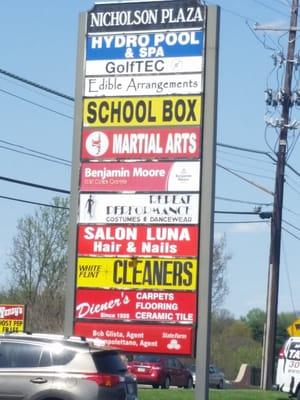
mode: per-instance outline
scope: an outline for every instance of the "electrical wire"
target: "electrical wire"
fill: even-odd
[[[58,115],[62,116],[66,118],[73,119],[73,117],[60,112],[50,108],[34,102],[27,99],[23,97],[17,95],[13,93],[3,89],[0,89],[0,93],[1,92],[13,97],[28,103],[32,105],[34,105],[38,107],[49,111]]]
[[[20,77],[20,76],[10,72],[1,68],[0,69],[0,73],[10,77],[11,78],[22,82],[26,84],[47,92],[59,97],[72,101],[74,101],[74,98],[70,96],[44,86],[33,81]]]
[[[261,1],[259,0],[251,0],[254,2],[272,11],[284,16],[288,16],[289,15],[285,14],[282,12],[274,8],[267,5]]]
[[[12,183],[16,183],[22,185],[28,186],[45,190],[47,190],[62,193],[66,194],[70,194],[70,191],[62,189],[51,187],[43,185],[37,184],[31,182],[13,179],[11,178],[0,176],[0,180],[3,180]]]
[[[1,199],[5,199],[18,202],[30,204],[36,205],[53,208],[69,210],[69,207],[57,206],[50,204],[43,203],[32,201],[21,199],[13,197],[11,197],[0,195],[0,196]]]
[[[254,205],[259,206],[265,206],[267,207],[272,205],[272,203],[266,203],[254,202],[242,200],[235,199],[223,197],[217,196],[215,196],[216,199],[226,201],[238,203]]]

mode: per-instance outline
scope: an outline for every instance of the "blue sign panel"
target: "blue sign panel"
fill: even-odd
[[[128,59],[147,58],[182,57],[201,56],[203,52],[203,31],[180,31],[178,32],[162,32],[137,34],[133,33],[129,34],[103,35],[88,36],[87,41],[86,60],[105,60]]]

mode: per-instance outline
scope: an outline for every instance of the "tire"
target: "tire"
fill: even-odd
[[[183,387],[186,389],[192,389],[193,387],[193,380],[191,376],[189,376],[187,380],[187,382],[185,386]]]
[[[155,389],[158,389],[159,388],[159,384],[154,384],[151,386]]]
[[[222,389],[224,389],[224,381],[222,380],[220,380],[217,386],[217,388],[221,390]]]
[[[164,381],[162,385],[161,386],[162,389],[169,389],[170,387],[171,381],[169,376],[166,376]]]

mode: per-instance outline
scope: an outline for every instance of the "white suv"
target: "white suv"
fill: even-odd
[[[86,339],[76,337],[68,338],[56,335],[34,334],[6,334],[0,335],[0,399],[51,400],[137,400],[137,385],[135,377],[129,374],[122,354],[118,350],[96,345]]]
[[[300,400],[300,337],[290,337],[285,343],[283,347],[281,348],[279,353],[278,360],[276,378],[276,383],[278,390],[288,393],[292,396],[297,397],[298,400]]]

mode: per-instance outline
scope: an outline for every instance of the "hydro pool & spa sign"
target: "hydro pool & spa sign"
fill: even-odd
[[[205,104],[204,83],[207,9],[200,0],[163,0],[134,2],[96,3],[92,9],[81,16],[77,81],[76,114],[75,118],[72,186],[71,233],[68,275],[73,291],[69,293],[66,316],[70,333],[100,339],[108,345],[114,345],[128,352],[175,354],[189,357],[195,354],[199,310],[197,304],[199,293],[200,245],[202,238],[200,215],[201,195],[206,189],[202,188],[203,126]]]

